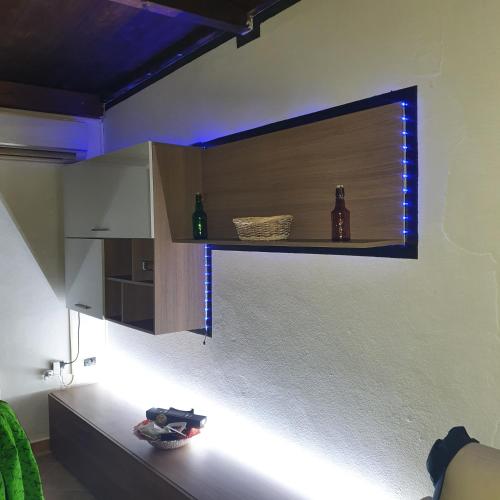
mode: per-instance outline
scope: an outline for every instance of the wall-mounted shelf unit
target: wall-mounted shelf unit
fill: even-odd
[[[179,245],[172,242],[166,206],[164,179],[170,179],[170,173],[179,170],[185,157],[194,165],[201,149],[145,143],[66,167],[64,171],[67,306],[72,309],[151,333],[158,334],[190,330],[205,331],[204,248],[192,245]],[[157,154],[157,148],[161,149],[162,155]]]
[[[187,147],[156,143],[146,143],[67,167],[64,175],[65,197],[65,219],[68,307],[155,334],[187,330],[211,333],[211,249],[360,255],[417,258],[418,223],[417,89],[412,87],[262,127],[194,146]],[[239,241],[231,219],[246,216],[264,216],[290,213],[294,218],[290,239],[283,241]],[[330,216],[336,184],[345,185],[347,206],[351,212],[351,242],[332,242]],[[192,215],[195,192],[203,192],[210,240],[192,240]]]
[[[181,182],[172,183],[166,198],[173,242],[208,245],[215,249],[317,253],[348,253],[362,255],[380,255],[416,258],[418,237],[417,224],[417,171],[416,86],[372,98],[251,130],[202,144],[201,162],[184,164],[185,172]],[[236,217],[277,215],[290,213],[294,217],[290,239],[285,241],[238,241],[232,219]],[[351,212],[351,233],[354,239],[349,242],[331,242],[330,213],[333,207],[336,184],[343,184],[346,190],[347,206]],[[190,215],[194,190],[202,192],[208,219],[209,240],[192,240]]]

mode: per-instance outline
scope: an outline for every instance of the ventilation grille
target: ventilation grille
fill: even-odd
[[[12,144],[0,143],[0,160],[15,160],[37,162],[47,163],[68,164],[83,160],[86,156],[86,151],[73,149],[51,148],[45,148]]]

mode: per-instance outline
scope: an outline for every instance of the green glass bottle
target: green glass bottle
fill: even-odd
[[[207,224],[207,216],[204,210],[202,201],[202,197],[200,193],[195,193],[195,210],[192,216],[193,238],[197,240],[202,240],[207,239],[208,235]]]

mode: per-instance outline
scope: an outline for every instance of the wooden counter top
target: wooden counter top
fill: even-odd
[[[140,481],[156,484],[154,492],[144,485],[144,499],[163,498],[191,498],[211,500],[221,500],[230,499],[247,500],[283,499],[292,500],[300,497],[272,480],[233,460],[217,450],[202,446],[197,446],[196,439],[203,439],[203,434],[194,438],[193,442],[180,449],[164,451],[155,449],[147,443],[136,438],[132,432],[132,427],[144,418],[146,408],[142,411],[99,385],[87,385],[54,392],[49,395],[51,434],[51,442],[55,456],[75,474],[99,498],[111,499],[109,489],[103,497],[96,489],[101,482],[97,477],[102,470],[103,482],[115,481],[113,474],[123,477],[115,480],[126,483],[132,479],[126,475],[128,470],[140,471],[133,482],[142,492]],[[90,473],[83,470],[88,465],[98,471]],[[150,471],[142,478],[141,470]],[[124,498],[123,492],[115,498]],[[124,467],[119,463],[123,457]],[[166,488],[161,491],[163,482]],[[109,458],[105,455],[110,450]],[[129,487],[123,486],[125,492]]]

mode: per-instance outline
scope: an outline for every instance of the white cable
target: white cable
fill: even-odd
[[[73,384],[75,377],[73,373],[71,373],[71,381],[67,385],[64,381],[64,375],[63,371],[65,366],[71,366],[71,371],[73,372],[73,365],[78,359],[80,355],[80,325],[81,321],[80,316],[80,312],[77,313],[78,317],[77,338],[77,353],[76,357],[72,361],[66,362],[61,362],[60,367],[59,376],[61,383],[64,388],[68,388]],[[69,310],[68,309],[69,331],[70,347],[72,342],[71,327],[71,314]]]
[[[67,384],[64,381],[64,374],[62,373],[60,373],[59,376],[62,386],[66,388],[70,387],[73,384],[74,380],[74,374],[70,374],[72,378],[71,377],[71,382]]]

